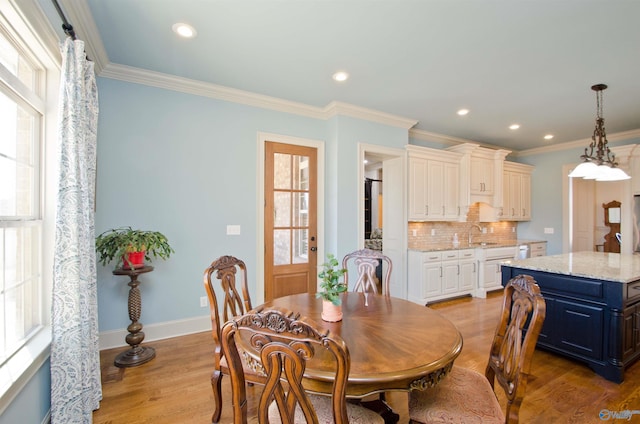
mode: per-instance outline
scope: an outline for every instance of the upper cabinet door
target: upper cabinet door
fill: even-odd
[[[493,195],[494,189],[494,160],[481,157],[474,157],[472,156],[470,160],[470,169],[471,173],[470,186],[470,191],[472,194],[487,195]]]
[[[533,169],[531,166],[527,165],[509,162],[505,162],[503,176],[503,204],[501,220],[516,221],[526,221],[531,220],[531,173]]]
[[[427,183],[427,200],[428,218],[438,220],[445,220],[445,197],[444,168],[444,164],[443,162],[428,160]]]
[[[443,197],[444,207],[444,217],[448,220],[458,220],[460,216],[460,183],[459,179],[460,167],[458,163],[444,163],[444,168],[443,189],[444,193]]]
[[[408,183],[409,189],[409,210],[408,217],[410,221],[454,221],[459,219],[460,213],[460,188],[459,178],[460,166],[457,162],[435,159],[428,159],[423,156],[409,156],[409,165]]]
[[[423,220],[427,219],[427,162],[429,162],[425,159],[414,157],[409,157],[409,210],[408,212],[409,220]]]

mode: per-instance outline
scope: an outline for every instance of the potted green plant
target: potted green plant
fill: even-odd
[[[150,262],[152,257],[155,258],[167,259],[174,251],[169,244],[167,238],[162,233],[155,231],[149,231],[134,229],[130,227],[122,227],[114,229],[110,229],[102,233],[96,237],[96,251],[98,255],[100,263],[105,266],[114,260],[118,261],[122,259],[122,267],[125,269],[131,269],[143,267],[145,260]]]
[[[322,319],[328,321],[336,322],[342,320],[341,301],[340,294],[347,291],[347,286],[344,282],[340,280],[347,270],[339,267],[338,261],[333,254],[327,254],[327,261],[322,264],[323,269],[317,276],[322,279],[320,286],[321,290],[316,293],[316,297],[323,299],[323,306]]]

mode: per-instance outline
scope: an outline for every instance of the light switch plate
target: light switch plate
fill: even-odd
[[[240,235],[241,231],[241,226],[239,225],[227,225],[227,235]]]
[[[554,234],[554,228],[550,228],[546,227],[545,229],[544,227],[544,234]]]

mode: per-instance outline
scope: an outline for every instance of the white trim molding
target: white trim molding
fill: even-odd
[[[319,119],[326,120],[339,115],[348,116],[392,126],[408,129],[414,126],[417,121],[378,111],[340,102],[332,102],[323,108],[316,107],[300,103],[214,84],[124,65],[109,63],[102,70],[98,76],[102,77],[150,86],[200,96],[298,115]]]
[[[145,325],[144,330],[145,338],[143,343],[170,338],[212,330],[211,316],[207,315],[185,319]],[[101,332],[99,335],[99,349],[101,350],[128,346],[125,341],[125,338],[128,333],[126,329]]]
[[[519,157],[562,151],[577,148],[587,148],[592,141],[590,137],[583,139],[547,146],[523,150],[513,153],[512,156]],[[633,130],[606,135],[609,142],[623,141],[636,138],[640,138],[640,129]]]

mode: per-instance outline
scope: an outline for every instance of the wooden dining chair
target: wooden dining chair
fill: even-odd
[[[350,253],[344,256],[342,263],[342,267],[348,270],[349,261],[352,261],[357,270],[358,279],[356,280],[353,291],[369,292],[378,293],[376,269],[380,263],[386,264],[386,271],[383,279],[381,283],[381,293],[385,295],[390,295],[390,279],[392,268],[392,263],[390,259],[380,251],[369,249],[362,249]],[[348,285],[349,271],[344,276],[345,283]]]
[[[530,374],[530,364],[545,317],[546,306],[538,285],[531,276],[519,275],[509,281],[504,290],[502,311],[491,347],[489,359],[484,376],[473,370],[454,366],[450,374],[434,387],[423,391],[411,391],[409,399],[409,409],[410,423],[518,423],[519,410],[524,397],[527,381]],[[502,410],[494,391],[495,380],[503,388],[507,400],[506,415]]]
[[[211,378],[211,382],[214,398],[214,412],[212,418],[212,423],[216,423],[220,420],[222,405],[222,392],[221,388],[222,376],[229,373],[226,359],[222,353],[220,345],[222,325],[231,318],[242,315],[252,309],[247,282],[247,271],[245,263],[241,260],[232,256],[222,256],[214,260],[204,272],[204,284],[208,297],[209,302],[213,337],[215,342],[214,359],[214,368]],[[263,376],[248,370],[246,379],[251,382],[263,382]],[[218,287],[222,304],[221,310],[214,286]],[[222,319],[219,315],[222,311]]]
[[[296,423],[355,423],[360,424],[385,423],[381,416],[370,410],[347,402],[345,397],[350,365],[349,351],[344,341],[337,335],[325,330],[320,330],[314,322],[284,309],[268,309],[253,311],[224,323],[221,335],[223,352],[228,361],[232,390],[232,402],[235,424],[247,423],[247,399],[245,374],[239,349],[259,359],[266,374],[265,383],[257,401],[258,422],[262,424],[273,423],[291,424]],[[328,396],[308,394],[303,386],[303,378],[307,361],[315,359],[335,364],[326,375],[333,380],[332,393]]]

